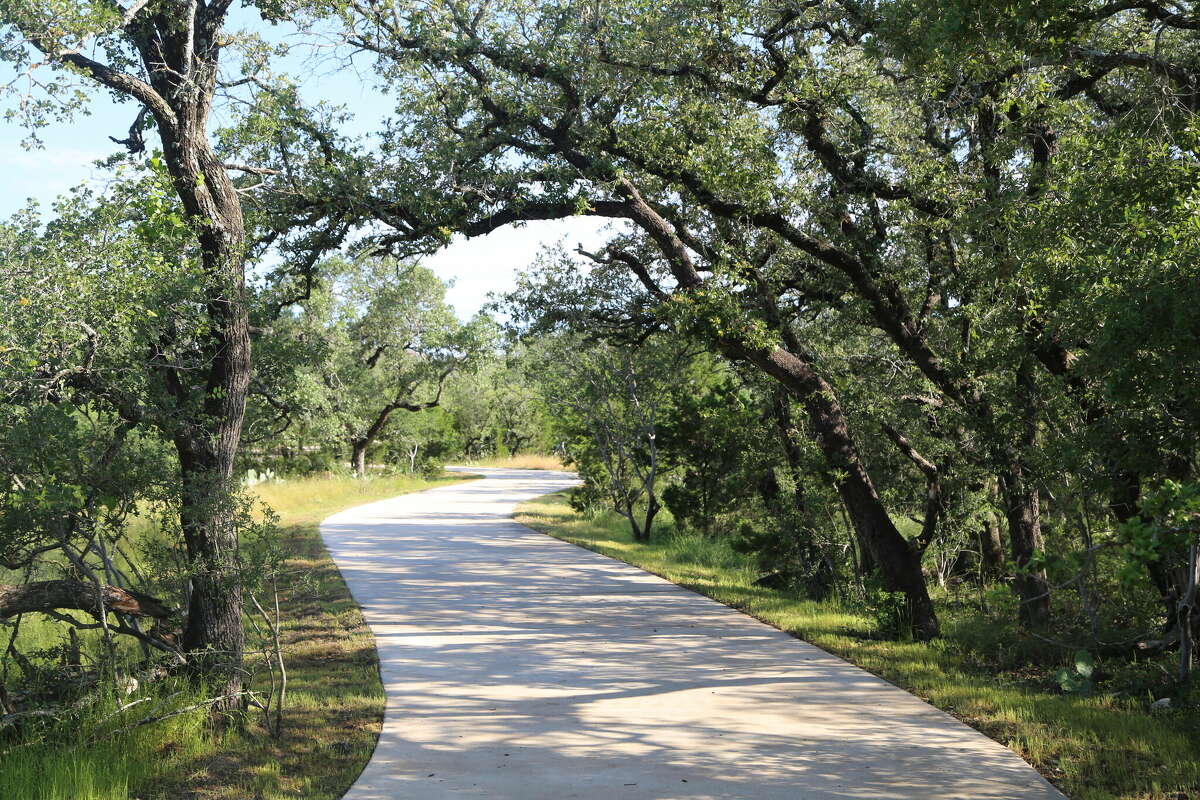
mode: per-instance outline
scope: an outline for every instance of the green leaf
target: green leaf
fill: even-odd
[[[1095,666],[1094,658],[1091,653],[1085,650],[1080,650],[1075,653],[1074,661],[1076,672],[1082,677],[1089,680],[1093,674]]]

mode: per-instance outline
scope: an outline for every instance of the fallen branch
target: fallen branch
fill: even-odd
[[[99,608],[134,616],[164,619],[170,616],[170,610],[158,599],[120,587],[108,585],[99,586],[74,580],[50,580],[17,585],[0,585],[0,618],[6,618],[28,612],[45,612],[63,609],[82,610],[95,616]]]
[[[255,693],[248,691],[242,691],[208,699],[179,709],[156,716],[144,718],[130,725],[106,733],[106,737],[116,736],[136,729],[143,726],[155,723],[235,698],[251,696]]]

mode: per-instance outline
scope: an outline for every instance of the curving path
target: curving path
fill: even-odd
[[[388,702],[383,731],[372,759],[346,800],[418,800],[474,797],[516,800],[713,798],[1047,800],[1063,796],[1009,750],[893,686],[817,648],[638,569],[529,530],[509,519],[516,503],[572,485],[573,477],[565,473],[471,468],[486,479],[367,505],[329,517],[320,530],[376,637]]]

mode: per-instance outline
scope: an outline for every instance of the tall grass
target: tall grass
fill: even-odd
[[[1060,693],[1045,673],[1026,674],[1021,659],[1011,657],[1020,635],[1007,620],[1015,614],[987,618],[944,595],[937,598],[944,636],[929,643],[886,641],[875,637],[877,622],[860,611],[834,602],[817,602],[752,584],[757,574],[748,559],[720,540],[666,529],[650,544],[633,543],[626,521],[612,514],[589,517],[572,510],[563,494],[553,494],[518,507],[517,520],[535,529],[648,570],[754,616],[840,656],[920,696],[1014,750],[1076,800],[1175,800],[1200,796],[1200,718],[1184,709],[1150,713],[1144,697],[1098,695],[1090,697]]]
[[[257,498],[280,514],[280,525],[293,525],[318,521],[342,509],[442,485],[449,485],[476,477],[461,474],[430,477],[409,474],[386,476],[374,476],[366,480],[343,474],[323,474],[316,476],[291,479],[279,482],[258,484],[251,489]]]
[[[49,730],[43,743],[19,743],[7,751],[0,762],[0,797],[28,800],[128,800],[131,788],[154,781],[165,769],[170,769],[206,750],[209,746],[203,716],[196,714],[182,715],[116,736],[106,736],[105,731],[121,727],[126,719],[136,720],[141,714],[116,715],[114,704],[106,701],[73,720],[69,731]],[[171,694],[159,687],[160,700],[153,704],[158,714],[189,705],[195,690],[177,685]],[[173,743],[170,753],[159,756],[164,742]]]
[[[561,470],[565,468],[560,458],[554,455],[532,454],[521,454],[461,462],[466,465],[487,467],[542,470]]]

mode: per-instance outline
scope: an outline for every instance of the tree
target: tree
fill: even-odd
[[[586,344],[577,337],[566,334],[540,343],[537,359],[542,390],[555,415],[555,427],[567,441],[567,453],[593,491],[606,495],[615,511],[628,521],[635,541],[650,541],[656,516],[662,507],[659,494],[663,471],[658,445],[658,428],[670,396],[671,386],[690,354],[676,341],[648,341],[634,350],[601,343]]]
[[[445,285],[427,268],[386,258],[364,258],[349,262],[328,262],[324,268],[332,288],[309,299],[294,333],[302,332],[320,345],[298,351],[308,363],[301,367],[315,374],[324,386],[324,396],[308,414],[330,414],[332,424],[340,428],[349,450],[350,467],[361,477],[366,474],[368,450],[382,437],[396,411],[418,412],[439,406],[447,379],[457,370],[468,369],[493,347],[493,328],[484,317],[467,324],[459,323],[445,300]]]
[[[917,554],[899,537],[865,459],[863,439],[827,365],[830,324],[871,331],[870,341],[894,354],[912,376],[941,437],[970,436],[961,465],[995,474],[1009,533],[1021,620],[1031,628],[1049,623],[1051,602],[1041,517],[1048,433],[1064,413],[1092,435],[1119,416],[1081,369],[1080,352],[1097,352],[1095,338],[1071,324],[1111,318],[1119,331],[1136,318],[1116,303],[1095,303],[1045,265],[1089,262],[1076,243],[1087,240],[1111,255],[1109,243],[1083,233],[1083,221],[1124,213],[1117,189],[1157,196],[1137,213],[1176,232],[1190,158],[1165,142],[1185,141],[1196,72],[1187,33],[1195,15],[1141,4],[1027,4],[1005,19],[963,8],[892,2],[869,7],[832,2],[765,9],[751,4],[724,6],[718,20],[704,4],[650,10],[636,5],[434,5],[414,15],[385,3],[348,4],[346,40],[379,56],[384,79],[423,99],[397,126],[375,174],[395,186],[437,186],[456,197],[438,210],[426,202],[372,204],[371,214],[394,227],[387,241],[418,246],[440,226],[475,235],[516,221],[586,214],[631,220],[639,236],[595,255],[635,276],[645,287],[642,310],[658,303],[661,318],[783,382],[803,405],[856,526],[881,554],[888,581],[924,609]],[[1104,461],[1114,492],[1129,496],[1137,458],[1111,438],[1102,456],[1091,440],[1079,449]],[[1122,236],[1123,259],[1150,265],[1153,252],[1181,254],[1179,236],[1150,246]],[[1065,235],[1059,214],[1065,196],[1081,214],[1078,232]],[[1131,169],[1129,158],[1147,148],[1158,157],[1149,171]],[[436,155],[413,168],[417,142]],[[1114,363],[1134,364],[1125,353],[1107,350]],[[913,29],[912,20],[930,18],[940,24]]]
[[[169,185],[160,173],[113,183],[104,196],[81,190],[57,203],[57,218],[46,224],[30,209],[0,227],[0,301],[9,310],[0,329],[0,450],[0,566],[22,573],[24,584],[4,588],[9,604],[2,616],[38,610],[75,626],[102,629],[107,650],[99,655],[111,669],[111,634],[126,634],[183,662],[175,637],[178,618],[171,610],[175,598],[160,600],[150,595],[162,586],[129,567],[127,523],[134,511],[151,503],[178,510],[175,455],[154,429],[162,421],[161,388],[151,366],[168,331],[187,340],[202,333],[200,266],[186,250],[186,228],[168,201]],[[88,611],[89,623],[61,614],[62,608]],[[157,621],[153,629],[143,629],[139,617]],[[176,309],[176,313],[156,314],[153,309]],[[43,564],[59,564],[57,576]],[[178,359],[179,367],[199,367]]]
[[[1001,14],[939,3],[938,24],[921,33],[901,21],[901,14],[922,13],[922,4],[911,4],[884,20],[894,53],[918,70],[955,68],[977,88],[956,104],[959,130],[975,130],[977,211],[987,222],[975,245],[996,254],[1013,285],[1011,296],[1023,315],[1011,325],[1024,339],[1023,394],[1033,398],[1056,437],[1055,456],[1071,461],[1091,492],[1104,496],[1114,521],[1125,524],[1140,514],[1141,486],[1189,476],[1194,458],[1197,392],[1187,365],[1194,357],[1179,345],[1195,335],[1196,282],[1191,268],[1197,243],[1190,207],[1198,172],[1194,136],[1200,69],[1193,32],[1198,22],[1195,4],[1065,2],[1049,4],[1018,3]],[[1154,564],[1144,565],[1161,598],[1168,630],[1185,586]],[[1026,169],[1017,169],[1015,157],[1025,156]]]
[[[235,151],[245,143],[234,136],[217,145],[210,136],[210,121],[221,82],[218,76],[222,54],[238,41],[224,30],[232,3],[225,0],[180,5],[169,0],[139,0],[124,8],[113,1],[41,3],[7,0],[0,4],[0,56],[20,70],[53,72],[50,78],[32,82],[46,93],[21,98],[25,121],[35,127],[79,110],[88,86],[133,103],[139,109],[126,139],[119,141],[135,156],[147,151],[145,133],[155,131],[162,149],[149,160],[168,180],[171,194],[158,200],[173,207],[179,229],[170,243],[197,281],[194,303],[202,311],[203,325],[182,330],[164,324],[147,367],[147,382],[155,388],[146,414],[125,420],[154,427],[172,444],[178,464],[179,520],[193,572],[182,642],[193,666],[220,681],[223,700],[216,710],[236,706],[242,679],[242,593],[237,575],[238,528],[233,475],[251,377],[251,337],[245,271],[250,248],[241,194],[230,170],[248,173],[256,183],[270,172],[228,161],[221,150]],[[227,82],[231,87],[266,86],[249,78]],[[322,240],[308,242],[310,250],[329,246]],[[259,65],[252,56],[245,65],[252,70]],[[272,3],[263,11],[270,16],[278,11]],[[275,241],[275,233],[255,245]]]
[[[437,69],[439,88],[428,101],[454,111],[450,125],[432,128],[427,119],[444,119],[444,111],[412,122],[413,140],[392,139],[399,165],[410,163],[402,148],[422,141],[443,141],[432,152],[457,153],[446,174],[424,177],[427,185],[475,186],[487,202],[448,208],[438,223],[473,235],[516,220],[589,213],[632,220],[650,249],[612,248],[600,258],[631,270],[676,327],[700,335],[729,357],[750,362],[790,388],[805,409],[858,531],[877,553],[891,589],[908,594],[920,636],[934,635],[937,625],[915,554],[898,532],[880,498],[834,387],[816,366],[817,356],[790,327],[793,300],[780,298],[794,285],[788,278],[822,256],[862,273],[852,257],[793,224],[796,218],[814,219],[803,179],[777,191],[766,186],[755,198],[778,196],[788,208],[763,211],[721,196],[724,186],[757,185],[781,174],[761,144],[768,139],[756,110],[731,110],[721,97],[675,85],[674,76],[612,64],[616,48],[666,37],[669,51],[683,63],[694,63],[701,43],[659,17],[583,12],[578,28],[566,23],[568,9],[513,9],[511,13],[436,7],[437,27],[451,35],[427,36],[428,15],[407,18],[402,10],[350,4],[362,25],[349,33],[350,43],[377,53],[393,81],[413,80],[406,68],[414,55]],[[399,210],[380,202],[374,211],[400,231],[393,239],[419,236],[422,220],[413,221],[409,203]],[[740,226],[757,223],[760,212],[770,223],[762,233],[743,238]],[[568,59],[560,43],[575,35]],[[667,103],[670,113],[641,113]],[[814,36],[815,27],[800,28],[797,36]],[[815,287],[817,298],[828,295],[825,287]]]

